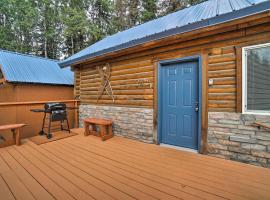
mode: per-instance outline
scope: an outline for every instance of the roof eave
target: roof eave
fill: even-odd
[[[148,42],[152,42],[158,40],[164,39],[172,36],[181,34],[208,27],[217,25],[229,22],[236,20],[254,15],[261,13],[268,12],[270,9],[270,1],[266,1],[246,8],[228,13],[204,20],[183,26],[168,30],[132,41],[100,51],[94,53],[90,53],[86,55],[72,60],[64,61],[58,63],[61,68],[73,65],[79,64],[93,58],[106,55],[106,54],[131,48]]]
[[[74,86],[74,84],[62,83],[50,83],[36,82],[32,82],[18,81],[6,80],[6,82],[13,84],[24,84],[39,85],[44,85],[59,86]]]

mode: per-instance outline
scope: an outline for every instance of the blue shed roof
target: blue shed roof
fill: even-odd
[[[111,36],[109,36],[77,53],[58,64],[63,67],[94,57],[111,52],[128,48],[151,41],[167,37],[173,35],[191,31],[197,29],[221,23],[244,17],[261,12],[266,11],[270,9],[270,1],[262,0],[208,0],[208,1],[186,8],[165,16],[131,28],[122,32],[119,32]]]
[[[34,56],[17,53],[4,50],[0,50],[0,67],[7,82],[30,83],[46,84],[59,85],[73,85],[73,73],[69,67],[62,69],[59,66],[57,61]]]

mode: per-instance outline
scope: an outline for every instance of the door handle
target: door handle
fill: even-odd
[[[197,100],[195,103],[195,112],[198,112],[199,110],[199,102]]]

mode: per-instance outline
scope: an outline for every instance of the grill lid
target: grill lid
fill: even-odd
[[[57,111],[61,111],[66,110],[66,104],[62,103],[45,103],[44,107],[45,111],[46,112]]]

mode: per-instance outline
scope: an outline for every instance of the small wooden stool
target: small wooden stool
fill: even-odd
[[[0,126],[0,131],[3,130],[11,130],[13,134],[13,139],[16,145],[19,146],[21,143],[20,139],[20,135],[22,127],[26,126],[26,124],[11,124],[7,125],[4,125]]]
[[[85,130],[84,135],[87,136],[90,134],[93,135],[101,137],[102,141],[104,141],[108,139],[113,137],[112,125],[112,121],[110,120],[101,119],[93,118],[88,118],[84,119],[84,126]],[[100,128],[100,133],[97,132],[96,126],[99,126]],[[92,130],[89,130],[89,126],[91,125],[92,126]]]

